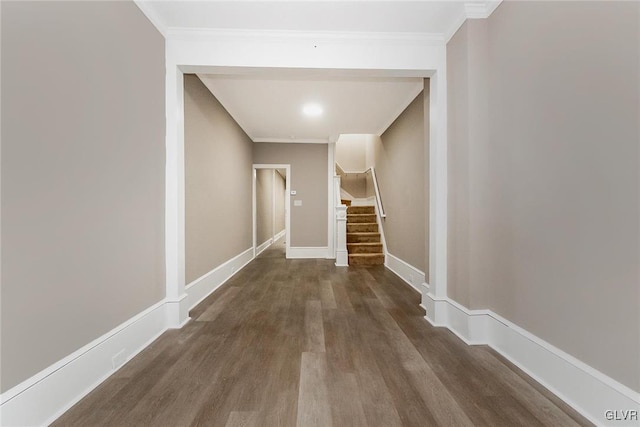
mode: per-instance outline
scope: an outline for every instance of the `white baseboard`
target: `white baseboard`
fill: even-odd
[[[256,251],[256,257],[274,243],[272,237],[261,244],[257,246]]]
[[[278,241],[281,238],[286,235],[286,229],[283,229],[283,230],[276,234],[273,239],[274,242]]]
[[[171,319],[181,317],[171,311],[181,310],[181,306],[192,308],[253,259],[253,248],[250,248],[188,285],[185,290],[187,294],[178,301],[162,301],[147,309],[90,343],[18,385],[0,395],[0,426],[30,426],[49,425],[158,337],[170,327],[182,327],[187,320],[175,326]],[[113,365],[113,356],[117,356],[117,366]]]
[[[253,258],[253,248],[251,247],[233,258],[220,265],[204,275],[190,283],[184,288],[188,296],[190,310],[198,304],[229,279],[234,274],[248,264]]]
[[[336,250],[336,260],[335,265],[338,267],[348,267],[348,251],[346,250]]]
[[[385,255],[385,266],[390,270],[419,292],[421,292],[420,286],[425,280],[425,273],[421,271],[397,257],[387,252]]]
[[[423,306],[427,312],[426,319],[435,326],[447,327],[468,344],[487,344],[587,418],[596,425],[612,425],[612,420],[607,418],[607,411],[616,411],[615,416],[622,417],[630,412],[621,411],[635,411],[635,418],[614,421],[616,426],[637,426],[640,413],[640,394],[536,336],[489,310],[470,310],[448,298],[437,298],[426,292],[423,296]]]
[[[1,395],[0,418],[0,426],[37,426],[50,424],[128,361],[146,347],[166,330],[166,304],[164,300],[142,312],[90,343]],[[113,358],[117,355],[117,366],[113,367]]]
[[[329,257],[328,247],[288,247],[286,257],[289,259],[294,259],[317,258],[321,258],[325,259]]]
[[[166,322],[167,328],[174,329],[178,329],[183,327],[190,320],[189,313],[190,308],[188,304],[188,295],[185,293],[174,299],[166,298],[165,301]]]

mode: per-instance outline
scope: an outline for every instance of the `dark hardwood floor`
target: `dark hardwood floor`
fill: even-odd
[[[423,317],[419,294],[383,266],[336,268],[331,260],[285,260],[282,240],[244,268],[191,312],[192,321],[181,329],[168,331],[56,421],[55,426],[454,426],[557,426],[590,425],[586,420],[490,348],[482,346],[467,346],[448,330],[431,327]]]

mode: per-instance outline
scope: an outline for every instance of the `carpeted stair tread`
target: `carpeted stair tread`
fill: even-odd
[[[347,233],[347,243],[375,243],[380,242],[380,233],[370,232],[365,232],[363,233]]]
[[[347,226],[347,233],[364,232],[377,232],[379,231],[377,223],[348,223]]]
[[[361,266],[364,265],[380,265],[384,264],[384,255],[380,253],[381,254],[370,254],[366,253],[364,254],[349,254],[348,259],[349,257],[349,265]]]
[[[383,250],[382,243],[374,242],[368,243],[347,243],[347,250],[349,254],[374,253],[382,254]]]
[[[345,199],[341,199],[341,204],[343,205],[347,205],[345,206],[350,207],[352,202],[349,200]]]
[[[381,235],[378,224],[374,206],[349,206],[347,209],[347,248],[349,265],[365,266],[370,265],[380,265],[384,264],[384,259],[383,247],[381,241]]]
[[[349,214],[370,214],[375,215],[375,207],[373,206],[349,206],[347,210],[348,215]]]
[[[371,223],[376,222],[376,215],[374,214],[347,214],[347,222],[350,223]]]

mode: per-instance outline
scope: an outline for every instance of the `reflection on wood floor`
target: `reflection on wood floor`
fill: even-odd
[[[431,327],[424,319],[419,294],[383,266],[336,268],[331,260],[285,260],[283,240],[274,244],[191,312],[192,321],[180,330],[170,330],[62,416],[54,426],[300,426],[511,426],[538,425],[556,426],[589,425],[587,421],[492,350],[483,346],[467,346],[446,329]]]

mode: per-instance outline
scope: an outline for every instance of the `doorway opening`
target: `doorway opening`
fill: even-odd
[[[270,248],[275,249],[269,252],[270,256],[288,255],[290,250],[290,218],[289,211],[291,178],[290,173],[290,164],[253,164],[253,198],[252,203],[253,225],[253,252],[255,257]]]

